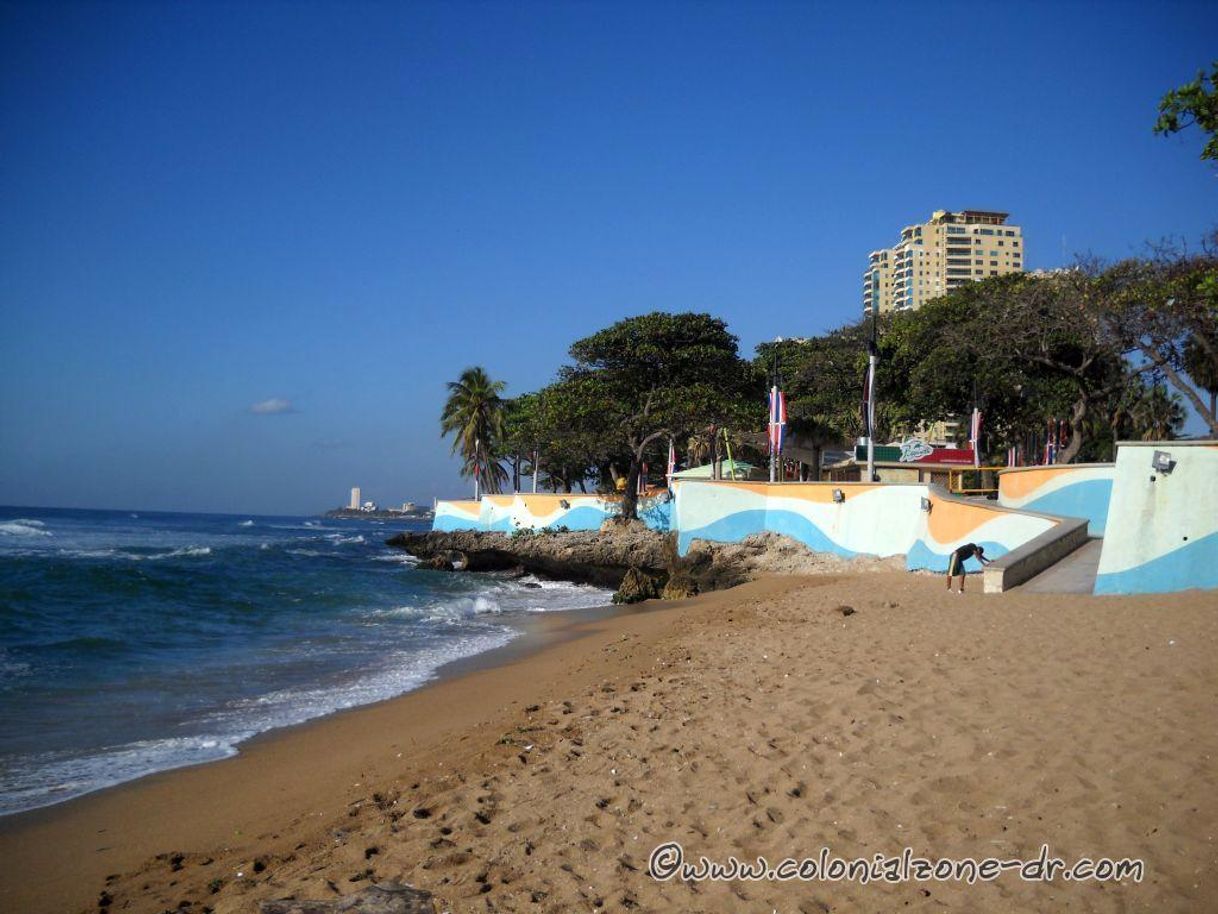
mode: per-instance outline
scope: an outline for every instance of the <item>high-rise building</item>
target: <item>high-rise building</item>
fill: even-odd
[[[900,241],[894,247],[871,252],[863,284],[863,306],[865,312],[916,309],[924,303],[965,283],[1024,270],[1023,236],[1020,227],[1007,224],[1008,213],[974,210],[955,212],[940,210],[934,212],[928,222],[903,228]]]
[[[354,510],[360,510],[362,505],[361,498],[361,489],[358,487],[352,487],[350,494],[349,509]]]

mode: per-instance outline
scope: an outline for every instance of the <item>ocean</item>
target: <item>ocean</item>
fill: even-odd
[[[236,515],[0,508],[0,815],[43,806],[157,771],[223,758],[255,734],[404,693],[434,679],[443,664],[500,647],[519,635],[526,614],[605,605],[610,592],[569,583],[419,570],[408,556],[383,545],[384,538],[403,529],[428,529],[425,523]]]

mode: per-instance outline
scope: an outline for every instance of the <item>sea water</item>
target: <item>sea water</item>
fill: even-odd
[[[406,554],[383,545],[388,536],[405,529],[427,529],[423,522],[0,508],[0,815],[46,805],[153,772],[230,756],[242,741],[262,732],[403,693],[428,682],[445,663],[500,647],[518,635],[522,614],[604,605],[608,591],[566,583],[420,570]]]

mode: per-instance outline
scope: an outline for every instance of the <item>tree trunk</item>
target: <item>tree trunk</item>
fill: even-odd
[[[1057,459],[1057,464],[1066,464],[1071,463],[1080,451],[1083,444],[1083,426],[1088,410],[1088,399],[1084,394],[1075,403],[1072,409],[1070,440],[1068,446],[1058,452]]]
[[[641,460],[636,457],[632,457],[627,476],[627,480],[621,510],[621,519],[637,520],[637,509],[638,497],[637,490],[641,467]]]

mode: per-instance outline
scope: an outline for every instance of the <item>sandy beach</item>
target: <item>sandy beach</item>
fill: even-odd
[[[573,623],[556,620],[534,646],[405,696],[254,740],[234,759],[164,774],[0,822],[0,908],[7,911],[253,912],[263,898],[332,898],[383,880],[402,880],[434,893],[437,911],[964,911],[1197,911],[1218,909],[1218,654],[1218,597],[1200,592],[1133,598],[947,594],[938,577],[883,572],[812,578],[772,578],[680,603],[651,604]],[[654,880],[646,871],[653,847],[671,841],[713,860],[815,856],[823,846],[843,858],[912,852],[932,858],[1034,858],[1044,843],[1059,858],[1136,858],[1146,866],[1142,882],[1024,882],[1011,872],[984,884]]]

